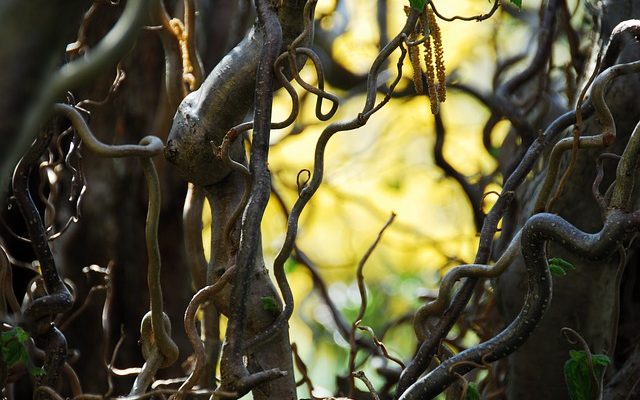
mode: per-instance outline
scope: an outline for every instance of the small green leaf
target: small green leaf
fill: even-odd
[[[510,0],[511,3],[515,5],[519,8],[521,9],[522,7],[522,0]]]
[[[556,276],[563,276],[567,275],[567,271],[575,270],[575,266],[569,262],[561,258],[554,258],[548,259],[549,269],[552,274]]]
[[[592,400],[595,396],[597,392],[597,388],[594,384],[592,376],[594,375],[601,381],[597,384],[602,384],[602,378],[606,367],[611,361],[606,355],[600,354],[591,355],[593,374],[590,368],[588,354],[584,351],[580,351],[570,350],[570,359],[566,361],[564,368],[565,382],[567,386],[571,400]]]
[[[603,354],[594,354],[596,355],[592,355],[592,361],[594,365],[601,366],[605,366],[605,367],[611,363],[611,359],[607,356]]]
[[[284,265],[285,272],[288,273],[294,272],[298,265],[297,261],[290,257],[286,260],[286,261]]]
[[[29,334],[20,327],[16,327],[11,329],[0,334],[0,340],[3,344],[11,341],[16,340],[20,343],[25,343],[29,338]]]
[[[15,341],[3,344],[2,351],[2,356],[5,362],[9,367],[20,362],[23,356],[24,348],[19,342]]]
[[[549,267],[550,272],[555,276],[563,276],[567,275],[566,271],[561,267],[557,265],[553,264],[550,264]]]
[[[265,296],[261,298],[261,302],[264,310],[275,312],[279,312],[278,304],[273,296]]]
[[[15,332],[15,328],[1,333],[0,334],[0,342],[3,344],[11,340],[16,336]]]
[[[419,11],[423,11],[427,2],[427,0],[409,0],[411,7]]]
[[[0,340],[3,359],[7,365],[11,366],[22,361],[28,360],[28,354],[23,344],[29,339],[28,333],[18,326],[0,334]]]
[[[585,365],[572,358],[567,360],[564,366],[565,381],[571,400],[591,400],[590,394],[591,390],[591,383],[586,374],[588,371],[581,366]]]
[[[576,270],[575,266],[571,263],[561,258],[551,258],[549,261],[550,264],[552,264],[560,266],[564,269],[567,270]]]
[[[39,367],[31,366],[29,366],[28,369],[29,374],[30,374],[35,377],[38,376],[43,376],[45,373],[44,369]]]
[[[25,364],[29,373],[34,376],[39,376],[45,373],[43,369],[34,365],[29,356],[25,344],[29,339],[29,334],[20,327],[16,327],[7,331],[0,333],[0,340],[2,357],[6,365],[10,367],[16,364],[22,363]]]
[[[480,400],[480,393],[477,386],[474,382],[470,382],[467,387],[467,391],[465,395],[464,400]]]
[[[584,351],[570,350],[569,352],[571,360],[572,359],[578,361],[585,360],[586,358],[586,352]]]

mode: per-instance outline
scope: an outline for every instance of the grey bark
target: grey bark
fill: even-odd
[[[221,360],[222,390],[242,392],[245,388],[244,375],[277,369],[284,372],[286,376],[254,386],[253,395],[255,399],[296,399],[296,393],[288,329],[283,329],[267,343],[245,350],[235,343],[246,342],[268,328],[278,315],[262,306],[262,298],[280,299],[270,280],[263,260],[259,228],[244,230],[241,244],[238,230],[247,225],[258,227],[263,214],[252,195],[242,217],[235,220],[233,238],[230,242],[225,235],[225,229],[248,188],[242,173],[214,154],[212,144],[219,146],[230,129],[242,122],[254,101],[256,90],[256,75],[262,49],[269,46],[263,25],[257,24],[241,43],[228,53],[213,70],[199,89],[186,97],[181,104],[175,117],[165,152],[167,158],[185,179],[205,190],[212,206],[212,258],[207,275],[208,284],[212,284],[228,269],[236,265],[235,275],[242,273],[241,279],[234,278],[231,286],[212,299],[217,309],[230,318]],[[302,31],[305,0],[286,1],[277,12],[282,31],[282,52]],[[231,146],[230,157],[246,165],[241,137]],[[251,171],[253,183],[259,180],[270,182],[267,170],[254,171],[254,167],[260,163],[252,156]],[[248,287],[244,297],[246,301],[238,303],[239,286]],[[243,363],[241,352],[247,357],[246,369]],[[269,193],[261,192],[264,204]],[[243,255],[243,246],[252,248]],[[253,145],[255,150],[258,140],[256,135]],[[268,137],[263,147],[268,148]]]

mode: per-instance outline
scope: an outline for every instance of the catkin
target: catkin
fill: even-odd
[[[426,91],[430,99],[431,111],[434,115],[439,113],[440,103],[446,101],[446,72],[444,62],[444,55],[440,27],[438,26],[435,14],[432,9],[427,6],[420,16],[420,18],[414,30],[409,37],[409,43],[415,43],[420,33],[424,34],[424,58],[426,70],[423,70],[420,60],[420,48],[416,45],[409,44],[408,49],[410,62],[413,68],[413,82],[417,93],[420,94],[426,93],[423,82],[423,74],[426,75]],[[409,8],[405,6],[405,13],[409,13]]]
[[[424,94],[424,89],[422,76],[423,74],[420,57],[420,47],[417,45],[408,45],[409,58],[410,62],[413,68],[413,83],[417,94]],[[409,37],[411,42],[416,42],[418,35],[414,32],[412,32]]]
[[[433,44],[435,55],[435,65],[438,82],[438,100],[443,103],[446,99],[446,73],[444,63],[444,53],[443,48],[440,28],[437,23],[435,15],[431,8],[427,8],[427,16],[431,32],[430,33],[433,38]]]
[[[440,29],[437,23],[436,16],[431,8],[427,7],[421,15],[420,22],[424,33],[425,39],[424,43],[427,84],[427,90],[430,100],[432,114],[437,114],[439,111],[440,103],[446,101],[446,72],[444,62],[444,54]]]
[[[424,46],[425,48],[425,62],[426,66],[427,88],[431,106],[431,112],[435,115],[439,113],[439,103],[438,94],[436,90],[435,72],[434,69],[433,56],[431,42],[431,37],[430,35],[425,38]]]
[[[418,34],[420,31],[420,27],[418,26],[409,34],[408,49],[409,61],[410,61],[413,71],[412,79],[416,93],[419,94],[424,94],[423,75],[424,72],[421,63],[421,55],[420,46],[412,44],[418,40]],[[411,8],[405,5],[404,10],[405,13],[408,17]]]

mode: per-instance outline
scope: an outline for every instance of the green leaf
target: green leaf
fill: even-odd
[[[297,261],[290,257],[285,261],[284,268],[286,273],[289,273],[294,272],[298,265]]]
[[[29,338],[29,334],[20,327],[16,327],[11,329],[0,334],[0,342],[3,344],[11,341],[16,340],[20,343],[25,343]]]
[[[16,364],[22,363],[25,364],[29,373],[34,376],[40,376],[45,374],[43,369],[34,365],[29,356],[25,344],[29,339],[29,334],[20,327],[16,327],[7,331],[0,333],[0,340],[2,357],[5,363],[10,367]]]
[[[553,274],[555,276],[563,276],[567,275],[566,271],[561,267],[557,265],[553,264],[549,264],[549,269],[552,275]]]
[[[576,270],[575,266],[571,263],[561,258],[551,258],[548,263],[552,264],[557,265],[561,267],[565,270]]]
[[[18,363],[22,360],[24,351],[24,347],[17,341],[13,341],[2,345],[2,356],[4,361],[8,366],[12,366]]]
[[[567,360],[564,366],[564,371],[565,381],[571,400],[591,400],[590,394],[591,392],[591,382],[587,374],[587,370],[583,368],[583,364],[572,358]]]
[[[596,355],[592,355],[592,361],[594,365],[601,366],[605,366],[605,367],[611,363],[611,359],[607,356],[603,354],[594,354]]]
[[[18,326],[0,334],[0,339],[2,355],[3,359],[7,365],[11,366],[18,363],[29,359],[24,343],[29,339],[28,333]]]
[[[29,335],[25,331],[20,328],[16,328],[16,336],[17,340],[21,343],[25,343],[29,339]]]
[[[511,3],[515,5],[519,8],[521,9],[522,7],[522,0],[510,0]]]
[[[265,296],[261,297],[261,302],[264,310],[275,312],[279,311],[278,303],[276,301],[274,297],[270,296]]]
[[[43,376],[45,373],[44,369],[39,367],[36,367],[31,365],[31,366],[28,367],[28,372],[33,376]]]
[[[570,350],[569,355],[570,353],[570,358],[577,361],[585,360],[586,358],[586,352],[584,351]]]
[[[477,386],[474,382],[470,382],[467,387],[467,391],[465,395],[464,400],[480,400],[480,393]]]
[[[16,335],[15,331],[15,327],[14,329],[0,333],[0,343],[4,344],[14,339]]]
[[[419,11],[423,11],[427,2],[427,0],[409,0],[411,7]]]
[[[605,368],[611,361],[606,355],[600,354],[591,355],[593,374],[590,369],[588,356],[586,351],[580,351],[570,350],[570,359],[566,361],[564,368],[565,382],[567,386],[571,400],[592,400],[596,396],[597,388],[594,384],[592,377],[594,372],[597,378],[601,380],[603,376]]]
[[[548,262],[550,271],[553,275],[558,276],[563,276],[567,275],[567,271],[576,270],[575,266],[569,262],[561,258],[552,258],[548,260]]]

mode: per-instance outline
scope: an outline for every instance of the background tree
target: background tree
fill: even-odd
[[[353,398],[419,399],[436,397],[471,398],[480,392],[485,398],[628,398],[638,391],[637,301],[634,240],[640,222],[634,180],[638,149],[637,116],[638,23],[635,3],[613,0],[593,6],[550,0],[537,4],[395,2],[237,1],[66,2],[64,6],[11,0],[0,5],[2,23],[0,127],[3,145],[4,200],[0,270],[3,357],[0,366],[4,394],[10,398],[102,395],[238,398],[250,392],[255,399],[282,399],[339,394]],[[438,292],[423,291],[440,280]],[[433,209],[439,197],[449,204]]]

